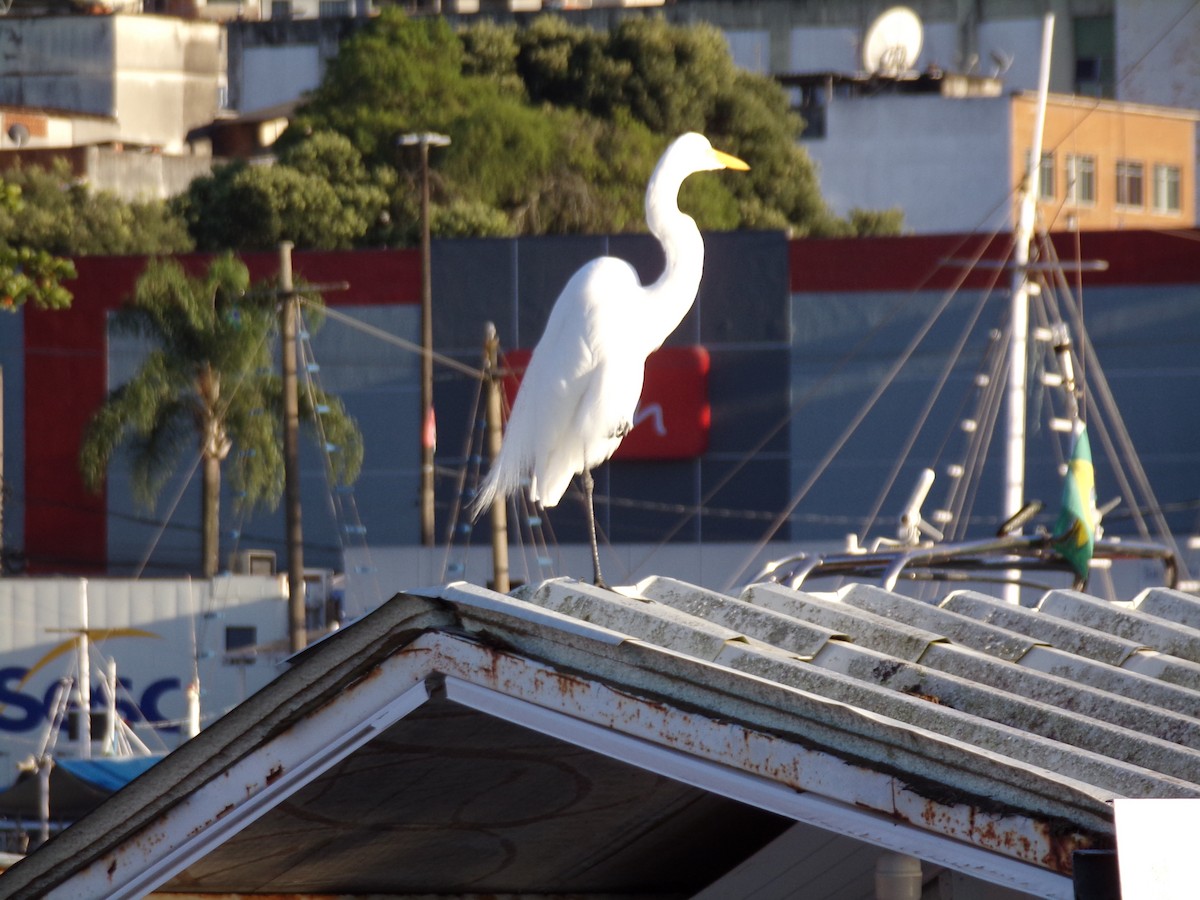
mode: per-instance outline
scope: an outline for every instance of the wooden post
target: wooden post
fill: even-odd
[[[502,422],[501,399],[498,366],[498,338],[494,324],[487,323],[485,342],[486,437],[488,456],[491,460],[495,460],[500,451],[502,440]],[[507,593],[510,589],[506,504],[502,498],[493,502],[490,512],[493,558],[493,589],[500,593]]]
[[[285,476],[285,511],[288,589],[288,611],[290,646],[293,653],[303,650],[307,643],[302,524],[299,479],[299,419],[297,361],[297,299],[294,293],[291,260],[292,242],[282,242],[279,246],[279,268],[281,355],[283,402],[283,441]]]

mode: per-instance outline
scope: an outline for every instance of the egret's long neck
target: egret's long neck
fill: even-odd
[[[704,251],[703,238],[693,219],[678,209],[677,196],[682,179],[669,177],[668,173],[656,172],[649,185],[646,198],[646,213],[649,229],[661,243],[665,257],[665,267],[661,276],[648,288],[649,298],[645,312],[647,319],[644,333],[655,349],[672,333],[693,305],[702,278]]]

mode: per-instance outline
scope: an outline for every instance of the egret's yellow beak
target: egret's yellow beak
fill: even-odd
[[[713,152],[716,158],[722,165],[725,168],[741,171],[747,171],[751,168],[747,163],[740,159],[724,152],[714,149]]]

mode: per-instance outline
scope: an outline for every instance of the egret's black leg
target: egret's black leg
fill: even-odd
[[[597,532],[593,498],[594,482],[590,470],[585,470],[582,474],[583,483],[586,499],[588,524],[594,572],[594,584],[599,587],[607,589],[608,587],[601,574],[598,549]]]

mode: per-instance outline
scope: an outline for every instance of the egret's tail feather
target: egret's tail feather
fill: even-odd
[[[521,486],[523,477],[522,472],[527,466],[512,464],[513,451],[505,445],[494,460],[488,473],[481,483],[475,496],[468,505],[467,511],[471,521],[475,521],[498,500],[502,502],[506,498],[517,493]]]
[[[495,501],[497,490],[497,481],[494,470],[482,482],[476,494],[467,505],[467,514],[471,522],[477,521],[484,511],[490,508]]]

